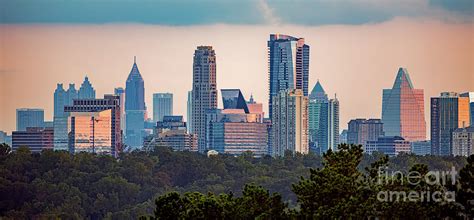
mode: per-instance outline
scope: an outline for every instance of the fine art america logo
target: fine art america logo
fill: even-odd
[[[456,185],[456,178],[457,172],[454,166],[450,171],[430,171],[425,174],[423,174],[417,171],[409,171],[407,174],[400,171],[386,171],[388,167],[379,167],[378,173],[377,184],[381,186],[383,190],[379,191],[377,197],[378,201],[385,202],[455,202],[455,191],[449,191],[447,185]],[[397,190],[398,186],[409,186],[404,190]]]

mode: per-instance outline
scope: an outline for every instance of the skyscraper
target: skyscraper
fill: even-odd
[[[67,150],[68,148],[67,120],[68,114],[64,111],[64,107],[68,105],[73,105],[73,100],[78,98],[78,93],[75,88],[75,84],[69,84],[69,88],[66,92],[63,88],[63,84],[58,84],[54,94],[54,116],[53,120],[54,134],[54,150]]]
[[[198,135],[198,149],[202,154],[206,149],[206,110],[217,108],[216,61],[216,57],[215,52],[212,48],[212,46],[198,46],[194,53],[193,66],[193,80],[192,103],[192,129],[191,133]]]
[[[318,135],[319,131],[320,121],[321,108],[323,104],[328,102],[328,97],[318,79],[309,96],[309,132],[310,150],[316,150],[318,146]]]
[[[187,128],[187,130],[190,134],[192,130],[192,91],[188,91],[187,98],[187,116],[186,114],[187,120],[186,124]]]
[[[269,117],[272,118],[272,103],[273,97],[279,94],[279,92],[289,89],[301,89],[304,96],[308,96],[309,59],[309,46],[304,43],[304,38],[298,38],[286,35],[278,34],[271,34],[268,42],[267,42],[269,58],[268,56],[269,70]]]
[[[103,99],[78,99],[73,101],[73,105],[65,107],[65,112],[69,112],[68,124],[69,142],[68,148],[71,153],[86,152],[109,155],[117,157],[122,148],[122,141],[120,125],[120,100],[119,96],[111,95],[105,95]]]
[[[305,154],[309,152],[308,121],[308,97],[304,95],[302,89],[293,89],[291,90],[280,91],[278,95],[273,97],[273,101],[272,130],[272,143],[273,151],[272,149],[273,156],[284,156],[286,150],[288,150],[294,153],[298,152]]]
[[[468,157],[473,154],[474,154],[474,127],[470,126],[471,127],[459,128],[458,128],[453,131],[452,154],[455,156],[463,156]]]
[[[383,124],[380,119],[353,119],[348,122],[348,126],[347,143],[350,144],[362,145],[364,149],[367,141],[376,141],[380,136],[384,136],[383,128]]]
[[[443,156],[452,155],[452,133],[455,129],[469,126],[469,99],[466,97],[460,97],[456,92],[444,92],[438,97],[431,97],[431,149],[433,155],[439,155]]]
[[[339,141],[339,102],[336,96],[334,99],[331,99],[326,102],[322,103],[320,113],[320,119],[319,124],[317,148],[318,148],[319,154],[323,154],[330,149],[336,152]]]
[[[20,147],[25,146],[29,148],[31,152],[36,153],[41,153],[42,150],[47,149],[52,150],[53,148],[54,132],[53,128],[29,127],[24,131],[12,131],[12,150],[15,151]]]
[[[399,68],[397,76],[392,89],[383,89],[382,116],[382,120],[384,127],[385,135],[390,136],[399,136],[408,141],[422,141],[426,139],[426,124],[424,116],[424,106],[423,89],[415,89],[405,68]]]
[[[126,82],[125,99],[125,106],[126,122],[125,143],[132,149],[141,148],[143,145],[144,128],[146,109],[144,98],[145,91],[144,86],[144,81],[138,69],[135,58],[132,68]]]
[[[460,94],[460,97],[468,97],[469,99],[469,107],[470,121],[470,125],[473,125],[474,123],[474,92],[465,92]]]
[[[96,95],[95,90],[92,86],[92,85],[89,80],[87,76],[86,76],[78,92],[78,98],[81,99],[95,99]]]
[[[31,127],[40,127],[40,128],[44,127],[44,111],[45,110],[41,109],[21,108],[16,110],[16,125],[17,131],[26,131],[26,128]]]
[[[114,89],[114,95],[115,95],[119,97],[121,117],[121,128],[122,132],[125,132],[126,127],[125,124],[125,89],[121,88],[123,87],[119,87]]]
[[[169,93],[154,93],[153,96],[153,122],[162,121],[164,116],[169,116],[173,115],[173,94]]]

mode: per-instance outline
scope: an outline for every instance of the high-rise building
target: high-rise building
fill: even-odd
[[[121,88],[123,87],[119,87],[114,89],[114,95],[118,96],[119,97],[121,116],[121,128],[122,132],[125,132],[126,127],[125,124],[125,89]]]
[[[298,38],[286,35],[278,34],[271,34],[268,42],[267,42],[269,58],[268,56],[269,74],[269,117],[272,118],[272,103],[273,97],[278,95],[280,91],[284,91],[288,89],[301,89],[304,96],[308,96],[309,63],[309,55],[310,47],[305,44],[304,38]]]
[[[253,95],[251,95],[249,101],[248,100],[247,104],[249,111],[249,113],[256,114],[260,115],[259,116],[259,121],[262,121],[263,123],[264,118],[263,105],[262,103],[258,103],[254,101]]]
[[[459,128],[455,129],[453,132],[452,150],[452,154],[455,156],[463,156],[467,157],[473,154],[474,154],[474,126],[469,126],[471,127]]]
[[[75,84],[69,84],[69,87],[67,91],[65,91],[62,84],[58,84],[56,89],[54,93],[54,116],[53,120],[54,134],[54,150],[68,150],[68,142],[67,123],[68,113],[64,112],[64,107],[68,105],[73,105],[73,100],[78,98],[78,92],[75,88]]]
[[[164,116],[169,116],[173,115],[173,94],[169,93],[154,93],[153,96],[153,121],[155,122],[162,121]]]
[[[469,109],[470,121],[470,125],[473,125],[474,123],[474,92],[465,92],[460,94],[460,97],[467,97],[469,100]]]
[[[380,136],[384,136],[383,127],[383,122],[379,119],[353,119],[348,122],[348,131],[347,144],[353,144],[365,146],[367,141],[376,141]]]
[[[188,133],[186,128],[186,124],[183,120],[183,116],[164,116],[162,121],[157,122],[153,140],[151,142],[151,146],[169,147],[177,151],[197,151],[198,144],[197,141],[197,135]]]
[[[89,80],[87,76],[86,76],[78,92],[78,98],[81,99],[95,99],[96,95],[95,89],[92,86],[92,85]]]
[[[320,122],[321,111],[321,107],[323,104],[328,102],[328,97],[318,79],[309,96],[309,132],[310,150],[317,151],[318,147],[318,138]],[[315,152],[318,153],[320,152]]]
[[[318,134],[317,143],[317,152],[321,155],[330,149],[334,151],[338,150],[337,146],[339,145],[339,102],[336,96],[335,98],[321,104],[320,117]]]
[[[44,111],[45,110],[41,109],[21,108],[16,110],[16,125],[17,131],[26,131],[27,126],[28,127],[44,127]]]
[[[302,89],[293,89],[279,92],[279,94],[273,98],[272,133],[272,145],[273,149],[272,152],[274,156],[284,156],[286,150],[288,150],[294,153],[298,152],[305,154],[309,152],[309,147],[308,114],[308,97],[304,95]]]
[[[0,131],[0,144],[6,143],[6,139],[8,135],[7,134],[6,132],[2,131]]]
[[[411,147],[410,142],[398,136],[381,136],[375,141],[367,141],[367,143],[363,151],[367,153],[367,154],[371,154],[376,151],[383,153],[386,155],[391,156],[396,156],[400,153],[402,152],[406,153],[410,153]]]
[[[339,144],[347,144],[348,142],[348,131],[347,129],[343,129],[341,132],[341,134],[339,136]]]
[[[125,142],[129,149],[135,149],[143,147],[144,128],[146,109],[144,98],[145,91],[144,86],[144,81],[140,73],[136,63],[136,57],[135,59],[132,68],[126,82],[125,99],[126,128],[125,133]]]
[[[33,127],[27,127],[25,131],[12,131],[12,150],[15,151],[20,147],[24,146],[29,148],[31,152],[36,153],[41,153],[42,150],[47,149],[53,150],[54,131],[53,128]]]
[[[427,155],[431,155],[431,143],[428,139],[427,141],[419,141],[411,142],[411,152],[416,155],[424,156]]]
[[[460,97],[456,92],[444,92],[438,97],[431,97],[431,136],[432,154],[443,156],[452,155],[452,133],[455,129],[469,126],[469,97]]]
[[[382,116],[382,120],[386,136],[399,136],[408,141],[421,141],[426,140],[426,124],[424,114],[424,97],[422,89],[415,89],[405,68],[400,68],[397,75],[392,89],[383,89]]]
[[[216,57],[215,52],[212,48],[212,46],[198,46],[194,53],[193,66],[193,79],[192,102],[192,127],[191,133],[198,135],[198,150],[202,153],[206,151],[206,111],[210,109],[217,109],[217,96],[216,73]]]
[[[105,95],[103,99],[77,99],[73,101],[73,105],[69,106],[65,106],[65,112],[69,112],[68,123],[69,143],[68,147],[70,153],[86,152],[109,155],[117,157],[122,148],[122,141],[120,125],[120,100],[119,96],[111,95]]]
[[[207,111],[206,140],[207,146],[207,150],[214,150],[220,153],[224,153],[234,155],[239,155],[247,151],[251,152],[257,156],[261,156],[267,154],[267,139],[268,135],[267,130],[267,125],[263,123],[262,115],[262,111],[250,112],[248,105],[239,89],[221,89],[224,109],[212,109]]]
[[[187,124],[186,122],[187,130],[190,134],[192,130],[192,91],[188,91],[187,98],[187,116],[186,114],[187,120]]]

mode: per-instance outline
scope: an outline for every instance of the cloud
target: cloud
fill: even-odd
[[[266,0],[259,0],[258,3],[259,8],[262,13],[265,23],[273,25],[277,25],[281,23],[281,19],[277,16],[275,14],[272,8],[271,8]]]

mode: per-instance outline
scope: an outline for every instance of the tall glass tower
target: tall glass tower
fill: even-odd
[[[62,84],[58,84],[54,94],[54,116],[53,120],[54,130],[54,150],[68,150],[68,140],[67,121],[69,113],[64,111],[64,107],[73,104],[73,100],[78,98],[78,92],[75,88],[75,84],[69,84],[69,87],[67,91],[65,91]]]
[[[135,57],[134,62],[131,70],[126,82],[125,99],[126,128],[125,136],[125,143],[132,149],[141,148],[143,145],[143,134],[144,130],[145,114],[146,108],[144,98],[144,81],[138,69]]]
[[[400,68],[397,75],[392,89],[383,89],[382,116],[382,120],[386,137],[387,136],[399,136],[408,141],[422,141],[426,139],[426,124],[424,114],[424,97],[422,89],[415,89],[405,68]]]
[[[269,69],[269,117],[272,118],[272,98],[280,93],[280,91],[284,91],[288,89],[301,89],[304,96],[308,96],[309,59],[309,46],[304,43],[304,38],[298,38],[286,35],[278,34],[271,34],[268,43],[267,41],[269,58],[268,57]]]
[[[320,112],[319,127],[317,139],[317,147],[321,155],[331,148],[332,151],[336,151],[339,144],[339,102],[336,96],[335,98],[322,103],[321,105]]]
[[[95,89],[92,86],[92,85],[89,80],[87,76],[86,76],[78,92],[78,98],[81,99],[95,99],[96,95]]]
[[[37,127],[42,128],[44,125],[44,110],[42,109],[21,108],[16,110],[16,123],[17,121],[16,127],[17,131],[26,131],[26,128],[31,127]]]
[[[310,151],[317,151],[318,141],[318,135],[320,123],[321,108],[323,104],[328,102],[328,97],[325,91],[322,86],[318,80],[313,88],[309,97],[309,133],[310,147]]]
[[[159,121],[163,121],[163,117],[166,116],[172,116],[173,114],[173,94],[169,93],[157,93],[153,94],[153,121],[155,122]]]
[[[194,53],[193,68],[193,80],[192,103],[192,129],[191,133],[198,135],[198,152],[206,152],[206,110],[217,108],[216,70],[216,57],[215,52],[212,48],[212,46],[198,46]]]

